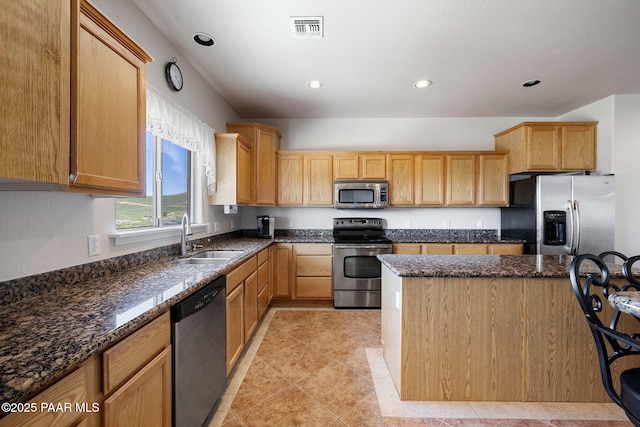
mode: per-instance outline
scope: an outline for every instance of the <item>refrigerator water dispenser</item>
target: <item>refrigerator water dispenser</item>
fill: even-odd
[[[566,217],[567,215],[565,211],[552,211],[543,211],[543,234],[544,238],[543,241],[544,245],[566,245]]]

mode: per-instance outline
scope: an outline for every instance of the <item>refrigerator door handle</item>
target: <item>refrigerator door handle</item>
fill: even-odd
[[[574,230],[575,236],[574,242],[575,241],[574,251],[573,255],[578,255],[578,250],[580,246],[580,239],[581,235],[580,230],[581,226],[580,221],[580,211],[578,201],[574,200],[573,202],[575,219],[575,226]]]
[[[569,255],[574,255],[575,250],[574,249],[575,238],[574,240],[575,232],[575,222],[574,205],[572,200],[568,200],[566,208],[568,212],[568,215],[570,223],[569,227],[566,227],[570,234],[567,245],[564,247]]]

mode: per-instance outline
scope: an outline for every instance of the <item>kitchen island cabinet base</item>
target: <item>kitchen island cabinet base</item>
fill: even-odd
[[[400,277],[384,266],[382,280],[382,327],[383,355],[401,400],[444,401],[492,401],[611,402],[602,386],[593,339],[574,296],[568,278],[416,277]]]

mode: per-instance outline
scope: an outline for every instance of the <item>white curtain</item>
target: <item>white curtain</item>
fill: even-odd
[[[198,118],[187,110],[179,106],[166,96],[153,87],[147,84],[146,96],[147,130],[154,135],[174,143],[191,151],[198,153],[205,170],[207,181],[207,195],[213,195],[216,191],[215,150],[214,130],[206,124],[201,122]]]

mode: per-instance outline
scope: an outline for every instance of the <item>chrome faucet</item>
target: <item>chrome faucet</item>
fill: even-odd
[[[181,237],[180,250],[181,256],[185,256],[189,248],[187,236],[192,235],[192,231],[189,219],[187,214],[185,213],[182,218],[181,223]]]

